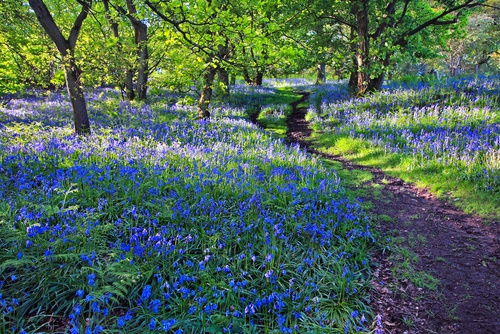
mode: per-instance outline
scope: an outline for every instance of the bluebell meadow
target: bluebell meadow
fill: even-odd
[[[370,264],[368,250],[375,240],[369,218],[357,203],[347,200],[336,173],[296,146],[289,146],[247,121],[244,106],[216,104],[212,109],[213,119],[194,121],[195,108],[160,96],[147,103],[121,101],[118,92],[110,88],[87,92],[93,135],[79,138],[72,133],[71,109],[66,95],[55,92],[36,92],[24,98],[15,99],[0,108],[0,321],[1,333],[315,333],[355,333],[368,331],[374,318],[366,304]],[[272,88],[255,89],[242,86],[235,88],[237,94],[272,94]]]
[[[457,180],[466,180],[475,184],[476,189],[494,194],[500,190],[500,79],[496,77],[475,77],[473,78],[453,78],[439,82],[427,83],[420,82],[410,87],[394,84],[388,85],[383,91],[358,99],[349,98],[344,87],[338,83],[330,84],[318,90],[309,109],[308,117],[316,128],[340,136],[363,140],[389,154],[400,154],[403,158],[403,164],[408,170],[429,168],[439,170],[443,167],[452,167]]]

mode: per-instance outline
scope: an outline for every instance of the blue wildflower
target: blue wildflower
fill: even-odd
[[[94,286],[96,285],[95,278],[96,280],[96,275],[94,273],[87,275],[88,281],[88,285],[90,286]]]

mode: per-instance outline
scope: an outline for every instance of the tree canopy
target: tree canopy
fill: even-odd
[[[83,87],[109,85],[122,88],[128,99],[146,99],[149,87],[187,90],[197,86],[199,94],[199,114],[201,118],[210,116],[208,109],[215,87],[222,97],[229,95],[231,82],[237,77],[252,85],[261,85],[264,76],[284,76],[318,69],[318,83],[324,81],[327,67],[339,77],[348,79],[353,94],[360,95],[381,88],[387,73],[395,74],[400,69],[431,67],[454,76],[462,72],[498,71],[500,60],[498,26],[500,7],[498,0],[413,1],[407,0],[377,0],[347,1],[325,0],[262,1],[190,0],[186,1],[130,0],[75,0],[71,1],[33,0],[27,2],[3,0],[0,10],[0,95],[17,92],[27,87],[55,89],[65,84],[73,96],[83,96]],[[74,125],[77,132],[89,126],[84,119],[84,101],[71,97],[80,109],[76,114],[85,124]]]

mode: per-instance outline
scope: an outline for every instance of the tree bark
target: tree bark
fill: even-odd
[[[134,71],[131,69],[127,69],[126,71],[126,75],[124,84],[127,98],[130,101],[134,100],[136,95],[135,93],[133,81]]]
[[[80,80],[81,72],[76,63],[74,56],[74,51],[77,39],[83,23],[88,15],[92,5],[92,0],[80,1],[82,8],[71,29],[68,39],[64,38],[43,0],[29,0],[29,4],[35,13],[39,22],[56,46],[63,60],[65,71],[66,84],[73,110],[73,117],[75,133],[81,135],[90,134],[90,123],[88,117],[84,95]]]
[[[138,49],[137,51],[139,67],[138,71],[136,88],[137,92],[137,98],[141,100],[146,99],[147,93],[149,70],[149,53],[147,44],[148,40],[148,28],[146,24],[136,17],[137,13],[133,0],[127,0],[127,7],[128,11],[127,15],[134,29],[135,39],[135,43]]]
[[[147,43],[148,38],[147,25],[140,21],[136,28],[136,42],[138,46],[138,51],[139,67],[137,81],[137,91],[138,99],[142,100],[146,99],[147,95],[149,68],[148,64],[149,54]]]
[[[371,79],[370,84],[368,88],[369,91],[377,91],[381,90],[385,79],[385,72],[383,72],[376,76],[375,78]]]
[[[322,84],[326,82],[326,64],[324,63],[322,63],[317,65],[317,71],[316,84]]]
[[[223,99],[228,99],[230,94],[230,89],[229,74],[226,68],[222,64],[223,62],[228,60],[230,56],[229,42],[226,38],[225,45],[218,46],[218,54],[219,62],[217,71],[218,79],[222,83],[222,87],[221,91]]]
[[[250,76],[249,72],[247,68],[243,68],[242,73],[246,84],[251,85],[253,85],[253,81]]]
[[[133,81],[134,71],[129,66],[125,66],[128,67],[125,71],[125,79],[123,85],[125,92],[127,100],[131,101],[135,99],[135,94]],[[113,35],[116,39],[119,39],[119,26],[117,22],[113,20],[110,10],[109,5],[109,0],[103,0],[104,9],[105,11],[106,17],[112,29]],[[123,53],[121,42],[118,42],[118,51]]]
[[[357,41],[356,56],[357,78],[357,95],[360,96],[364,95],[367,91],[370,84],[370,77],[368,71],[370,67],[369,58],[369,50],[368,5],[368,0],[362,0],[358,1],[356,0],[352,2],[352,12],[355,14],[357,26]]]
[[[257,70],[257,72],[255,80],[255,85],[260,87],[261,85],[262,87],[263,81],[263,72],[261,70]]]
[[[65,67],[65,75],[67,86],[68,93],[69,95],[73,110],[73,118],[75,130],[77,134],[90,134],[90,127],[84,94],[81,84],[80,78],[81,72],[77,66],[76,66],[74,58],[71,58],[68,63]]]
[[[357,32],[355,27],[351,27],[350,30],[350,39],[351,43],[350,46],[353,57],[352,58],[352,62],[353,64],[350,72],[348,84],[348,89],[350,94],[353,95],[357,95],[358,68],[357,64],[357,60],[356,56],[357,52],[357,45],[356,40]]]
[[[209,64],[204,73],[203,78],[203,85],[201,95],[198,104],[198,118],[201,119],[210,118],[209,106],[211,101],[213,90],[213,84],[217,69],[210,64]]]

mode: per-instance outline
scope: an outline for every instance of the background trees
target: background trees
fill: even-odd
[[[348,79],[352,93],[359,95],[381,88],[387,73],[397,74],[397,69],[407,69],[435,68],[450,75],[457,75],[463,72],[499,71],[499,0],[416,1],[402,0],[383,1],[379,0],[345,1],[323,0],[293,0],[283,4],[280,0],[260,1],[190,0],[186,1],[128,0],[73,1],[29,0],[31,8],[19,1],[4,0],[0,9],[0,78],[0,94],[19,91],[26,87],[57,88],[63,84],[65,72],[73,95],[72,102],[84,109],[83,91],[77,89],[87,86],[111,85],[121,87],[128,99],[147,98],[148,86],[188,90],[197,86],[200,98],[198,104],[200,117],[209,117],[209,105],[216,87],[222,98],[230,93],[230,84],[236,77],[249,84],[260,85],[264,76],[283,76],[304,71],[316,71],[318,84],[326,80],[327,68]],[[89,126],[82,115],[78,131]]]
[[[0,8],[0,57],[0,95],[7,93],[13,93],[21,90],[27,87],[37,87],[48,88],[54,85],[53,81],[56,68],[54,62],[55,55],[57,54],[54,45],[30,12],[28,6],[20,6],[18,1],[2,1]]]

